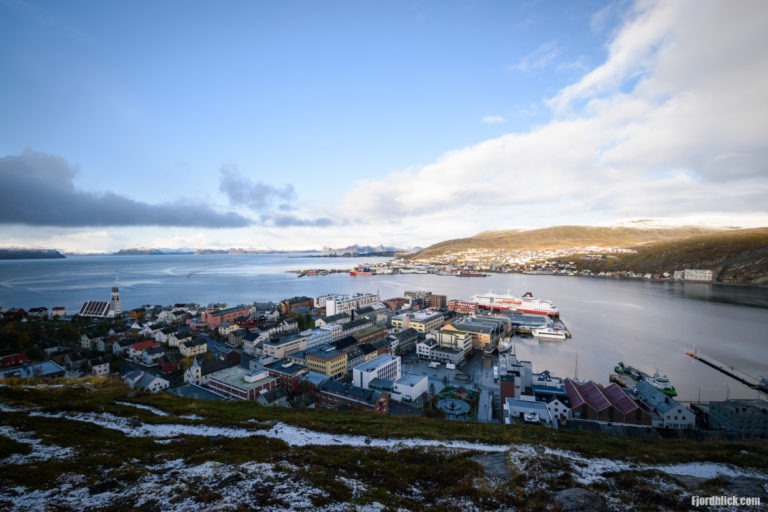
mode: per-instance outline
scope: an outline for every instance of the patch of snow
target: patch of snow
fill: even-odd
[[[8,405],[1,402],[0,403],[0,412],[20,412],[23,410]]]
[[[703,463],[689,463],[669,465],[663,465],[651,466],[652,469],[656,469],[663,472],[671,475],[688,476],[710,479],[719,476],[738,477],[765,478],[765,475],[755,472],[747,471],[724,464],[712,463],[705,462]]]
[[[512,462],[524,467],[531,460],[540,455],[558,456],[569,464],[574,475],[574,479],[583,484],[589,484],[601,479],[605,473],[618,472],[630,470],[637,471],[646,471],[657,470],[669,475],[690,476],[711,479],[719,475],[733,477],[767,478],[764,474],[754,471],[743,470],[729,465],[705,462],[701,463],[687,463],[667,465],[656,465],[634,464],[610,459],[596,458],[588,458],[573,452],[565,450],[535,447],[528,445],[522,445],[511,448],[510,455]]]
[[[51,508],[64,509],[90,510],[117,506],[134,509],[145,505],[149,506],[156,505],[169,512],[185,512],[191,510],[225,511],[239,509],[308,512],[338,512],[356,510],[363,512],[381,511],[381,506],[352,507],[343,503],[317,506],[311,501],[312,496],[325,496],[325,492],[295,478],[292,474],[279,470],[276,465],[265,463],[247,463],[239,465],[210,462],[197,465],[187,465],[181,458],[148,467],[149,472],[128,485],[117,482],[117,489],[93,494],[88,487],[74,487],[70,479],[47,490],[31,490],[21,487],[13,489],[0,489],[0,502],[10,505],[12,511],[42,510]],[[269,497],[270,504],[263,504],[263,497]]]
[[[510,456],[512,463],[524,469],[539,456],[559,457],[570,467],[574,480],[585,485],[602,479],[604,473],[624,471],[635,468],[635,466],[616,460],[600,458],[588,458],[571,451],[556,449],[537,447],[530,445],[515,445],[510,452]]]
[[[119,431],[131,437],[173,438],[181,435],[214,436],[233,438],[251,437],[255,435],[261,435],[256,431],[244,429],[201,425],[165,424],[149,424],[145,423],[136,425],[130,419],[116,416],[109,413],[77,413],[73,414],[61,412],[55,413],[32,412],[29,416],[36,416],[52,418],[61,418],[69,420],[90,423],[109,429]]]
[[[357,435],[339,435],[313,431],[282,423],[278,423],[270,429],[258,431],[260,435],[281,440],[292,446],[321,445],[339,445],[357,447],[374,447],[395,450],[410,448],[429,447],[473,450],[487,452],[505,452],[510,448],[506,445],[494,445],[462,441],[442,440],[410,439],[380,439]]]
[[[170,415],[166,412],[154,407],[145,405],[119,401],[115,401],[116,404],[121,405],[128,406],[148,411],[159,416],[165,417]]]
[[[190,415],[186,415],[178,416],[183,419],[194,420],[201,420],[206,419],[203,417],[198,415],[192,414],[188,414]]]
[[[90,413],[51,413],[33,412],[29,415],[53,418],[61,418],[95,424],[104,428],[120,431],[131,437],[151,437],[165,439],[185,435],[192,435],[214,437],[239,438],[259,436],[282,440],[292,446],[323,445],[333,445],[359,447],[376,447],[394,450],[417,447],[430,448],[442,448],[491,452],[507,452],[508,445],[493,445],[462,441],[411,439],[377,439],[356,435],[339,435],[313,431],[282,423],[278,423],[268,430],[253,430],[241,428],[200,425],[165,424],[133,424],[130,420],[107,413],[100,414]]]
[[[4,459],[0,460],[0,465],[21,464],[25,464],[35,462],[45,461],[53,459],[64,459],[71,458],[75,453],[72,448],[53,445],[44,445],[42,441],[33,437],[34,432],[25,432],[17,430],[9,426],[0,426],[0,435],[8,438],[20,443],[25,444],[30,446],[31,452],[27,454],[14,454]]]

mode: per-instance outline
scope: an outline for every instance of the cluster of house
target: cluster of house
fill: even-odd
[[[645,380],[639,381],[634,389],[626,389],[613,382],[607,386],[591,381],[579,381],[569,378],[563,379],[552,375],[548,372],[533,373],[530,361],[520,361],[513,355],[502,354],[499,359],[499,371],[501,406],[505,424],[517,421],[543,423],[554,426],[566,421],[583,420],[611,424],[650,426],[656,428],[682,430],[695,428],[697,424],[697,413],[689,406],[679,403]]]
[[[422,397],[429,391],[428,376],[402,373],[402,356],[459,367],[475,350],[495,354],[520,325],[520,316],[513,313],[484,314],[474,308],[429,292],[408,291],[405,296],[382,301],[378,294],[328,295],[316,298],[294,297],[278,303],[234,306],[212,305],[205,308],[180,303],[172,307],[147,307],[127,312],[123,330],[100,337],[81,336],[79,347],[46,347],[46,362],[30,362],[24,354],[6,354],[0,358],[0,377],[108,375],[120,366],[122,379],[128,386],[152,392],[166,391],[192,398],[253,400],[266,405],[306,406],[315,403],[322,407],[362,409],[386,413],[397,407],[420,409]],[[691,408],[679,403],[643,380],[633,389],[555,377],[547,372],[533,373],[531,362],[518,360],[513,354],[500,353],[496,372],[501,420],[506,423],[525,421],[557,426],[565,422],[585,421],[676,429],[694,429],[698,420],[708,420],[710,426],[747,436],[768,437],[768,403],[762,400],[717,402]],[[296,316],[309,314],[315,327],[301,331]]]

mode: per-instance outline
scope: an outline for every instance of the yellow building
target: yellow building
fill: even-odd
[[[474,350],[482,350],[490,352],[497,348],[500,338],[507,330],[507,322],[503,319],[496,319],[491,317],[480,316],[476,317],[468,317],[462,318],[446,326],[445,329],[469,332],[474,335],[473,346]]]
[[[314,371],[325,375],[334,380],[341,380],[347,373],[347,353],[331,348],[319,348],[306,352],[306,358],[307,366],[310,371]]]
[[[441,328],[444,324],[444,317],[442,313],[416,312],[418,313],[408,313],[396,316],[392,318],[392,325],[398,332],[410,328],[412,328],[420,333],[427,333]]]

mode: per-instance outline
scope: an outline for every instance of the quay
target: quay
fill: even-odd
[[[765,379],[761,380],[742,371],[720,361],[711,356],[703,354],[697,350],[684,352],[686,355],[703,363],[719,371],[752,388],[764,393],[768,393],[768,384]]]

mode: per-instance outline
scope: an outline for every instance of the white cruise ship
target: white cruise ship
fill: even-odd
[[[532,294],[528,292],[521,297],[517,297],[509,294],[496,294],[489,292],[490,293],[475,295],[469,301],[477,303],[480,308],[495,310],[515,310],[520,312],[546,315],[551,316],[559,316],[559,310],[551,301],[547,300],[534,298]]]

